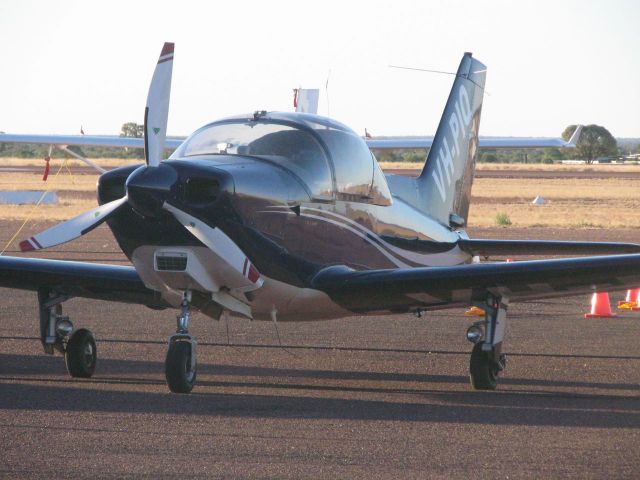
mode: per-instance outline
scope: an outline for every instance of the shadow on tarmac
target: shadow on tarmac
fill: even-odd
[[[419,382],[445,384],[459,384],[468,382],[464,376],[405,374],[254,367],[202,364],[198,373],[220,377],[253,377],[245,381],[240,378],[218,381],[201,380],[191,395],[175,395],[165,391],[162,362],[99,359],[100,375],[89,380],[45,378],[62,374],[61,358],[30,355],[0,355],[0,409],[89,412],[115,412],[202,415],[259,418],[310,418],[489,424],[499,425],[574,426],[594,428],[640,428],[640,404],[635,396],[626,396],[530,391],[500,391],[494,392],[448,391],[415,387],[404,388],[396,382]],[[579,382],[563,382],[529,379],[504,378],[501,383],[508,385],[579,386],[595,388],[638,390],[638,385]],[[358,380],[393,381],[392,385],[373,386],[285,383],[290,378],[337,380]],[[281,390],[283,394],[221,393],[205,391],[207,387]],[[137,385],[151,385],[155,391],[137,391],[105,390],[104,384]],[[327,398],[330,392],[353,394],[375,394],[377,399]],[[132,378],[119,375],[126,371],[127,375],[148,374],[154,378]],[[390,400],[379,400],[379,395],[387,395]],[[267,377],[263,383],[254,377]],[[397,394],[405,396],[398,402]],[[324,396],[310,395],[312,391]]]

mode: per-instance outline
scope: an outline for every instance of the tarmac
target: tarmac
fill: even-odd
[[[495,392],[472,392],[468,380],[469,345],[463,334],[471,322],[460,309],[429,313],[421,318],[410,315],[354,317],[326,322],[278,323],[280,344],[273,323],[234,319],[217,322],[196,313],[190,331],[198,338],[198,384],[191,395],[170,394],[164,382],[164,358],[175,323],[175,312],[77,298],[63,304],[76,326],[92,329],[98,341],[98,367],[92,379],[72,379],[67,375],[62,356],[44,356],[38,338],[36,293],[1,288],[0,319],[0,478],[391,478],[640,478],[640,313],[622,312],[613,319],[584,319],[590,300],[585,296],[549,301],[510,305],[505,346],[509,362]],[[101,226],[79,241],[48,253],[50,257],[125,262],[107,228]],[[554,237],[594,238],[596,231],[568,231]],[[4,242],[16,230],[14,222],[1,224]],[[638,232],[631,230],[613,240],[632,241]],[[502,236],[507,229],[495,229],[474,236]],[[623,293],[612,294],[612,303],[623,297]],[[508,229],[510,236],[521,236],[516,229]]]

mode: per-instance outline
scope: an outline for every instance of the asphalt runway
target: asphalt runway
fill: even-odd
[[[355,317],[327,322],[279,323],[280,346],[273,324],[239,319],[217,322],[196,314],[191,329],[199,341],[198,385],[190,395],[169,394],[164,379],[165,342],[175,329],[175,312],[73,298],[63,306],[77,326],[91,328],[98,340],[99,362],[94,378],[80,381],[67,376],[62,356],[44,356],[37,338],[36,293],[1,289],[0,330],[0,477],[7,478],[576,478],[639,478],[640,468],[640,313],[622,313],[615,319],[583,319],[590,298],[580,297],[510,306],[505,349],[510,359],[496,392],[475,392],[469,388],[467,374],[470,346],[463,335],[471,321],[458,309],[422,316]],[[119,260],[116,246],[107,229],[101,226],[76,243],[60,247],[52,256]],[[2,238],[12,235],[14,224],[3,224]],[[612,303],[623,297],[613,293]],[[95,252],[81,257],[80,251]]]

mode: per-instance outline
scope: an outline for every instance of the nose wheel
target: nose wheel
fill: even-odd
[[[182,339],[175,335],[170,341],[165,364],[165,372],[166,380],[170,390],[175,393],[190,393],[195,384],[197,371],[196,364],[195,342],[189,337],[189,339]]]
[[[188,332],[191,300],[191,291],[186,291],[183,296],[180,313],[177,317],[177,332],[169,340],[169,347],[165,362],[165,375],[168,387],[173,393],[190,393],[195,384],[197,371],[196,350],[196,342]]]

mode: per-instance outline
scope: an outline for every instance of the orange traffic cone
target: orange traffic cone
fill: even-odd
[[[615,317],[617,314],[612,313],[608,292],[599,292],[593,294],[591,304],[591,312],[584,314],[584,318],[608,318]]]
[[[619,309],[623,310],[640,311],[640,289],[631,289],[627,291],[626,297],[624,301],[619,301],[617,307]]]

